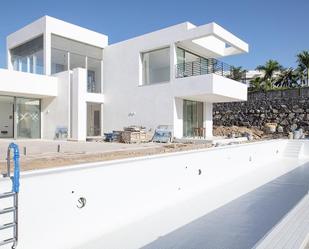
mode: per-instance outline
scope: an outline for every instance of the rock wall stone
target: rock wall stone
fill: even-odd
[[[244,102],[218,103],[214,104],[214,125],[235,126],[257,127],[263,129],[266,123],[277,123],[280,131],[289,132],[302,127],[305,131],[309,131],[309,88],[299,88],[297,89],[281,90],[265,92],[248,93],[248,101]]]

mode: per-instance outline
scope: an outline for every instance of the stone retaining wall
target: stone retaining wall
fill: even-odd
[[[220,103],[214,104],[214,125],[232,126],[232,125],[249,127],[254,126],[262,129],[266,123],[276,123],[279,125],[279,129],[283,129],[284,132],[288,132],[302,127],[305,131],[309,131],[309,88],[307,87],[303,88],[293,89],[264,92],[248,93],[248,102],[242,102]]]

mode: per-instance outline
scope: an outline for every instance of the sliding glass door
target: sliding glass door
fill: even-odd
[[[93,103],[87,103],[87,136],[91,137],[94,136],[100,136],[101,134],[101,104]]]
[[[17,138],[40,138],[41,123],[41,119],[40,100],[36,99],[20,98],[16,98],[16,126]]]
[[[192,101],[188,100],[184,100],[183,103],[183,136],[186,137],[194,137],[195,129],[198,128],[202,128],[203,126],[203,102]]]

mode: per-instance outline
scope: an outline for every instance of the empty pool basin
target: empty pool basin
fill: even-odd
[[[187,249],[186,238],[186,233],[172,234],[178,231],[183,231],[199,220],[240,199],[282,176],[301,168],[309,161],[309,141],[272,140],[247,144],[226,146],[185,152],[180,152],[153,156],[87,164],[21,173],[21,184],[19,201],[20,215],[19,248],[28,249],[42,248],[47,249],[113,249],[154,248],[161,243],[167,243],[165,248],[181,248],[181,242]],[[10,185],[6,180],[0,180],[0,188],[5,189]],[[183,240],[174,240],[180,234]],[[1,233],[2,239],[9,234]]]

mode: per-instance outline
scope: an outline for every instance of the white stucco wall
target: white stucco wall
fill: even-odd
[[[41,103],[42,119],[42,139],[54,139],[55,135],[56,129],[60,127],[67,127],[69,130],[70,106],[70,76],[68,70],[67,72],[63,72],[53,75],[58,78],[58,91],[57,98],[48,98],[42,99]]]

